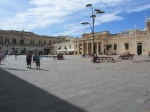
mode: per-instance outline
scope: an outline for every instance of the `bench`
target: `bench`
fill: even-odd
[[[130,59],[132,60],[132,58],[136,55],[134,54],[124,54],[126,55],[121,55],[120,58],[123,59],[127,59],[125,60]]]
[[[114,57],[103,56],[101,57],[97,57],[96,62],[101,62],[102,61],[103,63],[103,60],[106,60],[110,62],[115,62],[115,61]],[[93,62],[93,58],[91,58],[91,62]]]
[[[41,57],[52,58],[57,57],[57,55],[40,55]]]
[[[101,59],[98,57],[95,62],[96,64],[96,62],[99,63],[101,62]],[[91,62],[93,62],[94,64],[93,58],[91,58]]]
[[[103,60],[101,61],[106,60],[110,62],[115,62],[115,61],[114,57],[102,56],[104,57],[100,57],[100,59]]]

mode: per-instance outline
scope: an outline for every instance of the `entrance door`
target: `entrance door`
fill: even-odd
[[[137,43],[137,54],[140,55],[142,54],[142,43]]]

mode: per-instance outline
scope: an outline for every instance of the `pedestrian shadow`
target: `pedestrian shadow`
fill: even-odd
[[[42,69],[31,68],[29,69],[37,70],[48,71],[50,70]]]
[[[77,106],[65,100],[58,97],[54,94],[52,94],[22,79],[0,68],[0,107],[0,111],[3,112],[86,112],[88,111],[84,110]]]
[[[22,71],[27,71],[25,70],[18,69],[12,68],[7,68],[3,67],[6,69],[11,70]]]

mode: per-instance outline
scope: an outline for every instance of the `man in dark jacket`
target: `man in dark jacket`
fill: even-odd
[[[29,51],[26,57],[27,64],[27,68],[31,68],[32,55]]]

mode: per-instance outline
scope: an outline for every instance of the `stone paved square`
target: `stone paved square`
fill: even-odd
[[[0,66],[0,112],[150,112],[150,58],[147,56],[136,56],[131,60],[125,60],[117,59],[117,56],[114,56],[117,62],[111,63],[106,61],[99,63],[91,63],[89,58],[81,58],[81,56],[72,56],[66,55],[65,58],[67,60],[55,60],[51,58],[41,58],[41,70],[36,70],[35,63],[32,63],[32,69],[27,69],[26,63],[25,56],[18,56],[16,61],[14,55],[8,57],[4,60]]]

